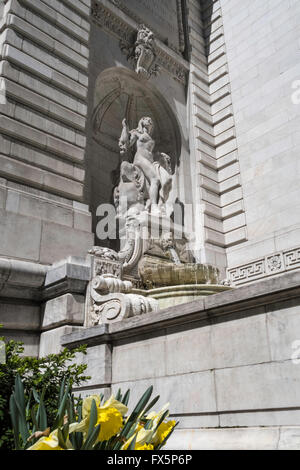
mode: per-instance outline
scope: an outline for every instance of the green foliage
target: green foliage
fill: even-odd
[[[12,429],[9,409],[14,412],[17,406],[15,398],[11,398],[12,392],[15,386],[15,393],[20,401],[20,406],[25,409],[25,415],[32,429],[34,429],[33,419],[37,419],[41,427],[45,426],[43,430],[48,426],[52,427],[57,419],[57,405],[60,400],[61,385],[68,383],[70,388],[76,386],[89,379],[84,373],[87,366],[83,364],[76,364],[72,363],[77,353],[86,354],[86,346],[81,346],[71,351],[66,348],[58,354],[52,354],[40,359],[22,356],[24,350],[23,343],[11,340],[6,342],[6,364],[0,364],[0,450],[9,450],[15,448],[15,441]],[[19,430],[25,438],[26,432],[23,419],[19,423],[21,426]],[[18,375],[20,381],[17,387],[15,381]],[[35,409],[32,416],[31,408]],[[24,388],[22,399],[22,387]],[[38,400],[42,401],[41,405]]]

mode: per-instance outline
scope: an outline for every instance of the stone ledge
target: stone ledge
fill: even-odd
[[[11,297],[38,300],[42,289],[48,267],[43,265],[19,260],[0,258],[0,294],[2,298],[5,297],[9,298]]]
[[[75,294],[85,293],[86,288],[91,276],[91,268],[88,260],[84,258],[70,256],[68,258],[53,264],[48,270],[43,291],[43,299],[47,300],[69,293],[77,293]]]
[[[89,328],[67,335],[62,338],[62,344],[66,346],[83,344],[100,344],[151,332],[156,332],[159,334],[164,334],[164,329],[171,326],[186,325],[188,329],[191,323],[205,320],[209,321],[218,316],[245,311],[245,315],[249,315],[249,309],[264,305],[291,298],[296,297],[300,295],[300,271],[283,274],[284,275],[270,279],[229,291],[214,295],[188,303],[176,306],[151,314],[140,317],[135,317],[118,323]]]
[[[39,302],[45,301],[65,294],[84,294],[88,283],[90,279],[90,268],[89,261],[84,258],[74,257],[71,256],[50,266],[28,261],[0,258],[0,298],[32,300]]]

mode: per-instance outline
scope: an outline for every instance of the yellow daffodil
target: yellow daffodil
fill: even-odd
[[[123,423],[123,419],[122,415],[116,408],[112,407],[107,408],[99,407],[97,410],[97,421],[96,425],[100,424],[100,430],[99,435],[97,441],[106,441],[119,432],[121,428]]]
[[[143,445],[137,445],[135,446],[135,450],[154,450],[154,446],[151,444],[145,444]]]
[[[59,444],[57,434],[57,430],[56,430],[50,434],[49,437],[44,436],[40,438],[37,442],[27,449],[30,450],[64,450],[63,448],[59,446]]]
[[[118,401],[112,396],[101,406],[99,396],[93,395],[84,399],[83,403],[82,412],[83,420],[79,423],[74,423],[70,425],[70,432],[82,432],[86,433],[88,431],[92,402],[94,399],[95,401],[97,409],[97,419],[96,426],[100,423],[100,431],[96,442],[107,440],[119,432],[123,423],[123,416],[127,413],[128,409],[127,407]]]
[[[123,445],[121,450],[127,450],[134,438],[136,437],[135,451],[136,449],[137,451],[137,447],[142,447],[140,446],[146,445],[147,441],[151,438],[153,431],[151,430],[145,430],[143,426],[139,431],[137,426],[136,432],[128,439],[124,445]]]
[[[168,421],[163,421],[158,428],[153,438],[154,445],[158,445],[162,443],[170,433],[176,424],[176,420],[172,420]]]
[[[163,421],[155,432],[151,441],[153,442],[154,446],[156,446],[162,443],[172,430],[176,424],[177,423],[173,420],[169,421]],[[168,408],[169,407],[169,403],[168,403],[157,413],[153,411],[147,415],[147,420],[152,419],[153,421],[153,427],[155,427],[158,423],[162,416]]]

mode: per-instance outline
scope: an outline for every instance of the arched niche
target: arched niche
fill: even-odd
[[[122,129],[122,120],[126,118],[131,130],[136,128],[140,119],[144,116],[152,117],[155,127],[153,136],[156,143],[154,152],[164,152],[171,156],[173,171],[179,165],[181,150],[181,131],[180,126],[170,106],[160,92],[148,82],[141,80],[133,71],[120,67],[115,67],[104,70],[97,78],[95,84],[91,125],[92,125],[92,140],[87,171],[90,172],[90,179],[92,187],[90,194],[90,206],[94,217],[99,204],[112,202],[112,195],[120,162],[120,156],[118,143]],[[94,219],[94,229],[97,223]]]

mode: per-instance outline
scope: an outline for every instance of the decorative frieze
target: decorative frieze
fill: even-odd
[[[300,247],[292,250],[278,252],[247,264],[245,265],[234,268],[228,270],[228,277],[231,283],[234,285],[244,284],[263,278],[288,271],[300,268]]]

